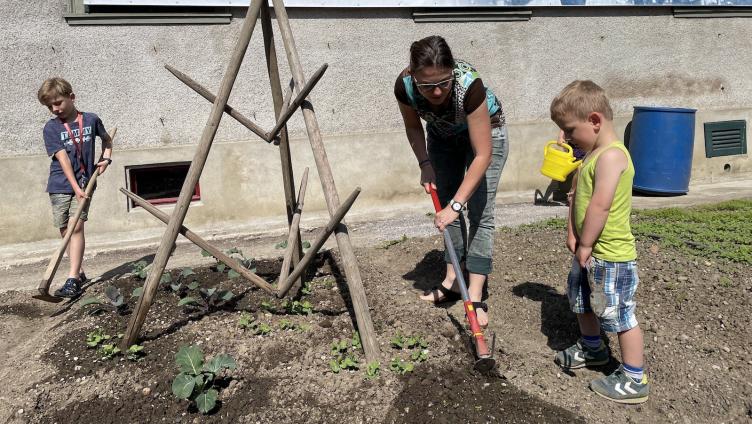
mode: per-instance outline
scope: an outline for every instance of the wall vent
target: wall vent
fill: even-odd
[[[734,120],[732,121],[706,122],[704,125],[706,158],[712,157],[747,154],[746,137],[746,120]]]

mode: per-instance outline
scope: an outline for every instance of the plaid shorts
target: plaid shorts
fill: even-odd
[[[573,312],[578,314],[593,312],[599,319],[602,329],[607,332],[622,332],[636,327],[638,323],[635,314],[635,303],[634,296],[639,283],[636,261],[620,262],[611,262],[591,257],[591,262],[589,268],[582,268],[574,257],[568,280],[568,298]]]
[[[75,195],[69,194],[50,193],[49,195],[52,207],[53,219],[53,225],[57,228],[63,228],[67,227],[69,218],[72,218],[76,213],[78,206],[78,202]],[[88,202],[82,213],[79,220],[84,222],[88,220],[88,213],[90,202]]]

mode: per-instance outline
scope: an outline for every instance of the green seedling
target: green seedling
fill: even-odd
[[[204,356],[201,350],[195,346],[183,346],[176,355],[176,364],[180,367],[180,372],[172,382],[172,392],[179,399],[187,400],[197,408],[202,414],[207,414],[215,408],[218,394],[215,384],[217,377],[226,370],[235,370],[236,362],[231,356],[223,354],[215,356],[210,362],[204,362]]]
[[[111,336],[104,333],[104,329],[98,328],[93,331],[87,334],[86,339],[86,343],[89,348],[95,348],[101,343],[107,340],[111,339]]]
[[[131,294],[131,298],[139,298],[142,294],[144,289],[142,285],[141,287],[138,287],[134,288]]]
[[[296,325],[290,321],[285,319],[284,319],[280,321],[279,326],[281,330],[294,330],[296,327]]]
[[[271,328],[268,324],[259,322],[250,314],[246,312],[243,312],[238,322],[239,327],[245,330],[251,330],[256,335],[265,335],[271,333]]]
[[[143,280],[147,277],[148,273],[148,268],[150,264],[144,260],[139,261],[131,263],[131,268],[132,266],[131,273],[133,274],[138,278]]]
[[[406,341],[404,337],[398,332],[391,340],[391,346],[398,349],[402,349],[406,347]]]
[[[720,279],[719,283],[722,287],[727,288],[729,288],[733,286],[733,283],[731,279],[725,276],[722,276]]]
[[[358,350],[362,348],[361,340],[358,331],[355,331],[352,338],[351,345],[354,349]]]
[[[183,306],[187,312],[194,312],[201,311],[206,313],[224,308],[230,306],[235,299],[235,294],[229,290],[222,290],[215,288],[208,288],[210,289],[201,288],[199,291],[200,297],[187,296],[182,298],[178,303],[178,306]]]
[[[309,315],[313,312],[312,304],[308,301],[299,302],[301,301],[293,301],[291,302],[286,300],[281,306],[287,310],[288,314]]]
[[[380,363],[377,361],[373,361],[368,364],[366,370],[366,379],[370,380],[374,379],[378,377],[380,373]]]
[[[393,358],[390,364],[390,369],[394,372],[398,374],[403,375],[414,370],[414,364],[411,362],[402,360],[397,358]]]
[[[271,312],[273,312],[276,310],[275,309],[271,302],[267,301],[262,301],[260,305],[261,309],[264,310]]]
[[[255,262],[254,258],[247,258],[239,248],[235,247],[228,249],[225,253],[234,260],[241,266],[248,269],[252,272],[256,272]],[[236,278],[240,276],[240,274],[233,270],[225,263],[214,257],[216,263],[210,267],[212,269],[218,272],[222,272],[229,271],[227,275],[231,278]],[[205,257],[212,256],[208,251],[202,250],[201,254]]]
[[[386,250],[393,246],[403,242],[407,241],[407,236],[403,234],[401,238],[399,239],[393,240],[389,240],[384,242],[381,247]]]
[[[124,315],[128,313],[128,306],[125,302],[124,298],[119,289],[113,286],[106,286],[104,291],[105,295],[105,300],[97,297],[91,297],[81,300],[81,309],[90,305],[96,305],[92,308],[87,312],[90,315],[95,315],[101,312],[106,311],[116,312],[119,315]]]
[[[126,354],[126,359],[133,361],[137,361],[141,359],[145,354],[143,351],[144,347],[137,344],[133,344],[127,349]]]
[[[342,370],[355,370],[359,369],[359,362],[357,357],[354,352],[355,348],[352,343],[352,341],[356,340],[356,336],[354,335],[352,340],[344,339],[332,343],[330,352],[333,357],[329,364],[332,372],[338,373]],[[359,343],[359,336],[357,340]]]
[[[283,240],[285,241],[280,242],[276,244],[275,243],[275,248],[278,249],[286,249],[288,244],[287,240]]]
[[[415,362],[419,362],[418,363],[426,361],[428,358],[428,350],[426,349],[421,349],[419,350],[414,350],[411,355],[411,359]]]
[[[308,295],[312,293],[313,289],[311,281],[306,281],[301,289],[301,294],[304,295]]]
[[[120,353],[120,349],[114,344],[104,344],[99,351],[99,352],[102,356],[103,359],[110,359],[119,354]]]

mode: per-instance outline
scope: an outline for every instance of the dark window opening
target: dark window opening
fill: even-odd
[[[190,162],[180,162],[178,163],[172,163],[154,164],[126,167],[126,172],[129,185],[130,191],[134,193],[155,205],[176,203],[188,172],[190,166]],[[200,194],[200,185],[197,183],[190,201],[197,201],[201,199]],[[129,199],[129,209],[139,207]]]

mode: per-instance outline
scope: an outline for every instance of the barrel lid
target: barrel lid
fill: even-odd
[[[686,108],[662,107],[664,106],[634,106],[635,111],[641,110],[639,111],[657,111],[666,112],[687,113],[692,113],[696,112],[696,109]]]

